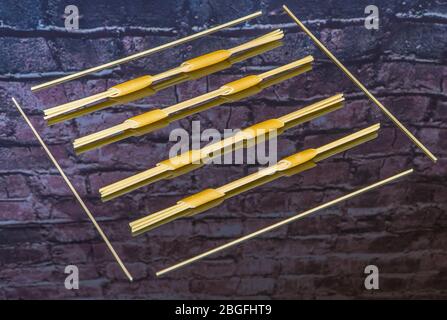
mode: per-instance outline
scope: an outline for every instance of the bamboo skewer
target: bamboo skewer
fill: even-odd
[[[409,169],[360,189],[357,190],[313,208],[263,228],[239,238],[188,259],[156,272],[157,277],[178,269],[216,253],[220,252],[226,249],[240,244],[244,242],[281,227],[303,218],[317,212],[347,200],[355,197],[389,183],[393,182],[412,173],[414,169]]]
[[[319,157],[337,148],[355,141],[377,133],[380,128],[380,124],[376,124],[325,145],[315,149],[308,149],[287,157],[283,159],[276,164],[215,189],[207,189],[181,200],[174,206],[147,216],[134,221],[129,224],[133,234],[138,234],[164,223],[178,218],[187,214],[187,210],[196,209],[216,201],[223,201],[227,193],[233,192],[239,188],[278,173],[283,173],[294,168],[323,159]]]
[[[299,119],[332,107],[344,101],[343,94],[338,94],[320,101],[309,106],[275,119],[270,119],[254,125],[243,130],[234,135],[223,140],[207,146],[199,150],[193,150],[172,158],[162,161],[152,168],[99,189],[102,199],[106,198],[117,192],[119,192],[125,189],[129,190],[133,186],[137,185],[146,180],[160,176],[169,171],[174,171],[191,164],[198,163],[203,164],[211,155],[220,154],[230,147],[249,140],[253,140],[262,136],[273,132],[276,134],[284,129],[287,124]]]
[[[101,65],[94,67],[69,75],[35,86],[30,89],[33,91],[40,90],[54,86],[93,73],[116,66],[120,64],[134,60],[179,45],[194,40],[221,30],[247,21],[262,15],[262,10],[243,17],[242,17],[197,33],[162,45],[154,48],[150,49]]]
[[[81,138],[76,139],[73,144],[75,149],[79,148],[83,146],[130,129],[137,129],[167,118],[171,114],[175,113],[193,106],[221,96],[225,96],[237,93],[254,86],[260,83],[267,78],[285,71],[290,70],[309,63],[313,61],[313,56],[308,56],[281,67],[275,69],[258,75],[247,76],[222,86],[218,89],[188,100],[184,101],[172,106],[162,109],[156,109],[133,117],[126,120],[122,123],[118,125]]]
[[[71,112],[90,104],[108,98],[114,98],[127,95],[147,87],[156,82],[176,75],[182,73],[186,73],[205,68],[223,61],[235,54],[272,42],[282,39],[285,34],[279,29],[243,44],[229,49],[215,51],[183,62],[180,66],[153,76],[149,75],[144,76],[118,84],[110,88],[106,91],[84,98],[44,110],[45,115],[44,119],[48,120],[66,113]]]
[[[394,124],[417,146],[434,162],[438,161],[437,160],[436,156],[427,149],[422,142],[421,142],[399,121],[378,99],[356,78],[317,38],[311,32],[290,10],[287,6],[283,5],[283,8],[287,13],[295,22],[313,41],[340,69],[360,88],[373,103],[377,105]]]
[[[73,194],[80,205],[92,223],[103,240],[118,264],[124,273],[130,281],[134,281],[132,276],[115,250],[113,246],[106,235],[85,203],[80,196],[71,182],[68,178],[63,170],[35,128],[15,98],[13,96],[12,100],[14,104],[28,125],[47,155],[54,165],[60,174],[70,190]]]

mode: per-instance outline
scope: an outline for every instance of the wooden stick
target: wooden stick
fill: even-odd
[[[18,103],[15,98],[11,98],[13,102],[23,117],[37,139],[61,175],[67,185],[91,221],[110,251],[117,262],[123,271],[130,281],[134,281],[130,273],[127,269],[110,242],[100,226],[99,225],[93,215],[85,204],[68,178],[44,142],[26,115],[21,107]]]
[[[262,15],[262,10],[229,22],[211,28],[197,33],[148,50],[125,57],[111,62],[69,75],[32,87],[31,90],[35,91],[47,88],[69,81],[76,79],[83,76],[116,66],[117,65],[137,59],[182,44],[216,32],[222,29],[236,25]]]
[[[385,114],[407,137],[411,139],[413,143],[421,149],[433,162],[437,162],[437,158],[400,122],[379,100],[357,79],[318,39],[310,32],[307,28],[290,10],[287,6],[283,5],[284,9],[288,14],[295,22],[313,41],[347,76],[366,94],[368,98],[380,108]]]
[[[311,209],[281,221],[234,240],[226,244],[222,245],[186,260],[156,272],[157,277],[165,274],[178,269],[209,256],[254,238],[300,219],[310,215],[316,212],[335,205],[341,202],[355,197],[401,178],[412,173],[414,169],[410,169],[379,181],[373,184],[330,201]]]

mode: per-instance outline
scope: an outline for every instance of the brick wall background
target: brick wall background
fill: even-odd
[[[2,0],[0,11],[0,298],[229,298],[447,298],[446,140],[447,70],[446,59],[447,1],[437,1],[284,1],[317,35],[440,160],[435,166],[335,67],[316,48],[280,9],[283,1],[178,0],[156,1],[114,1]],[[106,203],[99,202],[97,189],[104,184],[148,168],[167,157],[169,132],[176,127],[190,128],[191,120],[200,120],[203,128],[237,128],[283,114],[338,92],[344,92],[349,99],[343,109],[288,131],[278,139],[280,157],[320,144],[377,122],[383,125],[379,138],[362,146],[321,162],[317,168],[296,176],[279,180],[233,198],[224,204],[194,218],[178,220],[137,238],[130,237],[127,222],[174,204],[179,198],[207,187],[216,187],[254,170],[254,166],[210,166],[170,181],[159,182]],[[279,26],[287,32],[283,46],[208,77],[167,89],[154,96],[47,128],[42,118],[44,108],[101,91],[114,83],[147,73],[157,73],[193,56],[242,42]],[[137,138],[133,138],[78,156],[72,151],[71,142],[74,138],[117,123],[127,117],[155,107],[166,106],[204,92],[249,72],[256,72],[292,61],[307,54],[314,54],[318,61],[312,71],[271,88],[254,97],[215,108],[172,124],[163,130]],[[399,182],[363,195],[161,278],[156,278],[154,272],[193,255],[410,167],[417,169],[415,174]],[[260,10],[266,12],[262,18],[97,75],[84,78],[33,94],[29,87],[69,72],[100,64],[193,33],[199,28],[211,26]],[[17,98],[102,226],[135,278],[134,283],[129,283],[9,99],[13,96]],[[80,31],[68,32],[64,29],[64,7],[69,4],[78,5],[81,14]],[[372,292],[363,289],[364,266],[375,263],[380,269],[380,290]],[[64,267],[75,263],[80,269],[80,291],[69,291],[64,288]],[[364,9],[370,3],[380,8],[380,30],[366,30],[363,25]]]

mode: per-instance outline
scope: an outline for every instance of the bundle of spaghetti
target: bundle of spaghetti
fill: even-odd
[[[106,69],[137,59],[148,56],[148,55],[194,40],[226,28],[231,27],[262,15],[262,10],[228,22],[196,33],[164,44],[144,51],[133,54],[129,56],[94,67],[81,71],[38,85],[32,87],[31,90],[34,91],[41,90],[47,88],[69,81]]]
[[[312,70],[312,65],[309,63],[294,69],[289,70],[263,81],[255,86],[251,87],[239,92],[225,96],[222,96],[212,100],[170,115],[165,118],[145,126],[134,129],[130,129],[116,134],[103,139],[94,141],[74,149],[77,155],[92,150],[123,140],[130,137],[135,137],[151,133],[166,127],[170,124],[190,116],[210,109],[225,103],[227,104],[236,102],[258,94],[267,88]]]
[[[106,91],[84,98],[44,110],[46,120],[74,111],[101,100],[113,97],[114,98],[127,95],[147,87],[152,84],[179,74],[190,72],[205,68],[223,61],[235,54],[272,42],[282,39],[285,34],[279,29],[274,31],[241,45],[229,49],[219,50],[194,58],[184,62],[179,66],[156,75],[146,75],[121,83],[110,88]]]
[[[218,89],[188,100],[179,103],[163,109],[157,109],[135,116],[124,121],[123,123],[84,137],[76,139],[73,144],[75,149],[94,142],[120,133],[125,131],[143,127],[169,117],[169,115],[222,96],[227,96],[255,86],[268,78],[295,68],[311,63],[313,59],[312,55],[307,57],[300,59],[288,64],[268,71],[258,75],[250,75],[224,85]]]
[[[154,228],[160,225],[184,216],[189,216],[208,209],[224,201],[228,193],[234,192],[236,190],[245,188],[249,185],[264,180],[270,181],[276,177],[275,174],[284,175],[289,175],[290,170],[295,174],[294,169],[303,167],[306,169],[314,167],[316,162],[334,154],[338,149],[357,141],[377,135],[377,133],[380,128],[380,124],[376,124],[369,127],[317,148],[312,148],[296,153],[281,160],[276,164],[258,171],[243,178],[236,180],[218,188],[212,189],[207,189],[178,201],[176,205],[131,222],[130,227],[133,234],[139,234]]]
[[[251,49],[240,53],[229,58],[219,63],[200,69],[186,73],[182,73],[153,84],[147,87],[123,96],[106,98],[104,101],[97,102],[80,109],[62,114],[48,119],[47,124],[50,126],[65,121],[69,120],[111,107],[128,103],[155,95],[160,91],[185,82],[199,79],[214,73],[219,72],[232,67],[235,64],[249,59],[283,45],[282,40],[278,40]]]
[[[235,154],[244,148],[248,149],[265,142],[273,138],[278,134],[290,129],[303,123],[308,122],[334,111],[342,108],[343,103],[338,103],[329,108],[320,110],[303,117],[298,118],[295,120],[287,123],[284,127],[277,131],[270,132],[260,136],[255,137],[252,139],[244,141],[244,143],[238,143],[230,147],[232,148],[226,148],[221,152],[211,155],[207,160],[199,163],[195,163],[184,166],[175,170],[166,171],[162,173],[141,181],[138,183],[110,194],[101,198],[103,202],[108,201],[132,191],[164,179],[173,179],[180,176],[201,168],[206,164],[211,164],[214,160],[221,161],[217,158],[220,158],[224,155],[234,152]]]
[[[157,176],[162,176],[169,171],[177,171],[190,164],[201,164],[207,162],[212,157],[223,154],[227,150],[236,145],[242,143],[246,143],[250,140],[255,140],[260,137],[271,133],[280,134],[288,124],[316,113],[332,108],[345,100],[342,94],[338,94],[278,118],[271,119],[261,122],[237,132],[235,135],[209,145],[199,150],[192,150],[160,162],[154,167],[132,176],[99,189],[102,199],[109,197],[113,194],[125,190],[129,191],[133,190],[145,180],[152,179],[153,182],[158,181]]]

